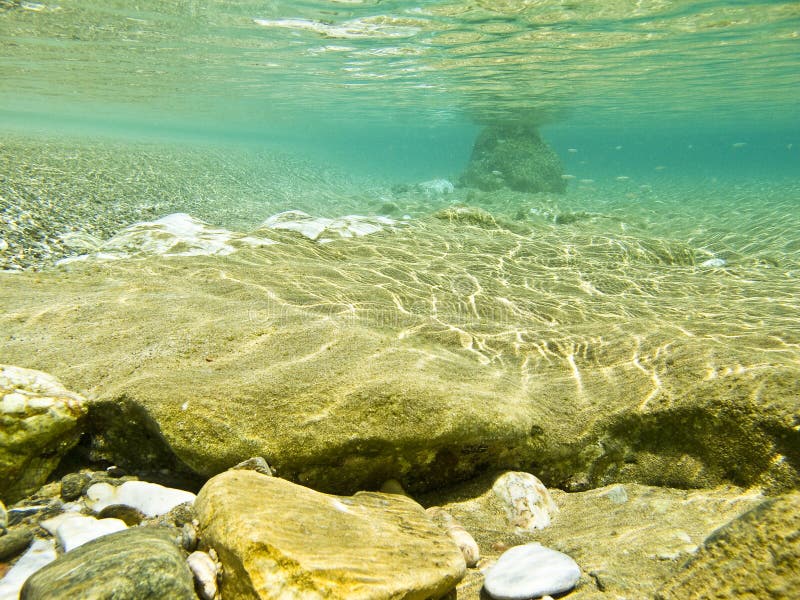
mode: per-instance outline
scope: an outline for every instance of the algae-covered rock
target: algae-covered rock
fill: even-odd
[[[449,537],[437,527],[417,502],[400,495],[361,492],[351,497],[340,497],[323,494],[283,480],[250,471],[232,470],[212,478],[198,494],[196,507],[204,542],[217,550],[223,565],[222,595],[233,600],[240,598],[370,599],[396,598],[412,600],[443,597],[463,577],[466,567],[461,551]]]
[[[488,191],[505,188],[528,193],[547,192],[564,193],[566,185],[560,160],[553,150],[542,140],[536,128],[530,125],[491,125],[483,129],[476,140],[470,160],[460,180],[462,185]]]
[[[133,528],[96,539],[65,554],[30,577],[23,586],[20,596],[21,600],[31,600],[57,598],[114,598],[120,600],[138,600],[144,598],[168,598],[178,600],[196,600],[193,577],[182,552],[174,543],[168,530],[149,528]]]
[[[688,563],[657,595],[658,600],[674,600],[705,597],[730,600],[771,598],[778,600],[789,600],[797,597],[800,586],[800,494],[794,493],[765,501],[741,516],[717,530],[705,540],[701,549]]]
[[[81,428],[86,411],[85,401],[80,395],[70,392],[53,377],[45,373],[8,365],[0,365],[0,498],[12,502],[34,491],[42,485],[67,451],[77,443],[82,432]]]

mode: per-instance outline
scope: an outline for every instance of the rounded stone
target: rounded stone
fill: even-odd
[[[0,536],[0,562],[6,561],[16,557],[27,549],[31,544],[33,540],[33,534],[31,529],[25,527],[10,530],[7,534]]]
[[[72,501],[76,500],[81,496],[88,485],[91,481],[91,476],[86,473],[71,473],[64,476],[61,480],[61,496],[64,501]]]
[[[121,504],[114,504],[103,508],[98,514],[98,518],[102,519],[107,518],[113,518],[121,520],[130,527],[135,526],[140,524],[144,518],[144,514],[136,508]]]
[[[484,583],[484,589],[494,600],[526,600],[565,592],[573,588],[580,578],[580,569],[573,559],[563,553],[544,547],[537,543],[531,543],[511,548],[505,552],[487,574]]]

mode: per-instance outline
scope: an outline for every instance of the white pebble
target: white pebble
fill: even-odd
[[[45,540],[37,538],[17,562],[0,581],[0,600],[17,600],[20,591],[25,581],[34,573],[56,559],[55,541],[51,539]]]
[[[497,479],[492,488],[493,492],[502,502],[510,524],[514,526],[518,533],[529,532],[544,528],[550,525],[552,515],[558,512],[558,508],[543,483],[533,475],[525,472],[507,472]]]
[[[713,268],[724,267],[726,264],[726,260],[719,258],[713,258],[702,262],[700,265],[702,267],[709,267]]]
[[[214,600],[218,593],[217,578],[218,570],[218,566],[209,554],[199,551],[195,551],[190,554],[187,559],[187,563],[192,573],[197,584],[196,588],[200,593],[203,600]]]
[[[138,481],[128,481],[117,487],[104,483],[98,483],[91,486],[87,491],[87,505],[95,512],[99,512],[107,506],[121,504],[137,509],[149,518],[167,513],[175,507],[186,502],[194,502],[196,496],[192,493],[177,489],[169,488],[153,483]]]
[[[98,519],[72,512],[74,513],[64,513],[42,522],[41,526],[55,537],[64,551],[68,552],[94,539],[126,529],[127,525],[122,520],[114,518]]]
[[[497,600],[522,600],[566,592],[574,587],[580,578],[580,569],[573,559],[562,553],[544,547],[537,543],[532,543],[511,548],[503,554],[485,577],[484,588],[491,597]]]

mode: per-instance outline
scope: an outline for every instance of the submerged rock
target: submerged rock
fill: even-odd
[[[454,192],[455,188],[453,184],[449,180],[440,178],[438,179],[430,180],[417,184],[417,186],[424,195],[429,198],[446,195]]]
[[[259,228],[292,231],[298,233],[311,240],[323,243],[332,241],[339,238],[346,238],[359,237],[376,233],[385,229],[398,226],[399,222],[387,217],[381,216],[370,217],[358,215],[350,215],[338,218],[314,217],[302,211],[293,210],[277,214],[265,220]]]
[[[566,592],[575,587],[581,576],[580,569],[573,559],[563,553],[544,547],[536,542],[512,548],[505,552],[491,568],[485,578],[484,587],[489,596],[497,600],[522,600]]]
[[[482,130],[476,141],[467,167],[460,180],[462,185],[488,191],[506,188],[527,193],[548,192],[563,193],[566,188],[566,182],[563,178],[563,169],[557,155],[541,138],[535,127],[520,125],[492,125]]]
[[[196,505],[203,541],[217,551],[223,564],[222,595],[227,598],[378,599],[388,598],[409,599],[439,598],[454,588],[465,572],[464,558],[452,540],[432,522],[418,503],[399,495],[361,492],[351,497],[340,497],[323,494],[274,477],[264,476],[252,471],[231,471],[212,478],[199,493]]]
[[[674,600],[711,597],[722,600],[737,600],[743,598],[767,598],[786,600],[796,599],[800,586],[800,494],[795,493],[765,501],[716,531],[706,539],[697,554],[691,558],[686,567],[671,580],[657,595],[658,600]]]
[[[4,535],[0,535],[0,562],[6,561],[14,558],[26,550],[31,544],[33,540],[33,533],[31,529],[27,527],[18,527],[10,531]]]
[[[21,600],[48,600],[52,598],[113,598],[117,600],[139,600],[143,598],[166,598],[178,600],[196,600],[193,577],[182,552],[173,542],[169,531],[152,528],[133,528],[96,539],[64,555],[35,573],[25,582],[20,595]]]
[[[70,392],[53,377],[43,372],[6,365],[0,365],[0,497],[7,501],[14,501],[38,489],[57,465],[63,455],[78,442],[87,408],[85,399],[77,394]]]
[[[387,235],[354,236],[345,243],[315,245],[289,232],[269,231],[283,242],[226,256],[196,256],[85,263],[49,272],[0,275],[0,323],[5,358],[55,373],[73,388],[92,389],[90,458],[107,460],[131,472],[162,469],[207,478],[253,456],[265,456],[281,476],[327,492],[352,493],[397,477],[412,494],[501,468],[534,472],[547,486],[580,489],[633,481],[680,487],[706,487],[725,483],[769,486],[772,491],[800,486],[800,433],[794,425],[800,382],[796,328],[787,316],[798,303],[795,291],[776,269],[749,276],[714,277],[663,241],[544,227],[524,236],[491,224],[484,213],[454,209],[447,217],[422,220]]]

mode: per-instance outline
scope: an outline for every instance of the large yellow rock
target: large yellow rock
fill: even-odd
[[[226,599],[338,599],[359,600],[440,598],[452,590],[465,573],[466,567],[460,550],[433,522],[419,505],[407,497],[380,493],[360,492],[350,497],[326,495],[281,479],[262,475],[252,471],[229,471],[211,479],[201,491],[195,505],[200,522],[202,539],[219,553],[224,569],[222,593]]]
[[[77,443],[82,432],[81,426],[86,412],[86,401],[79,395],[69,391],[53,377],[43,372],[6,365],[0,365],[0,499],[13,502],[40,487],[58,464],[64,454]]]

